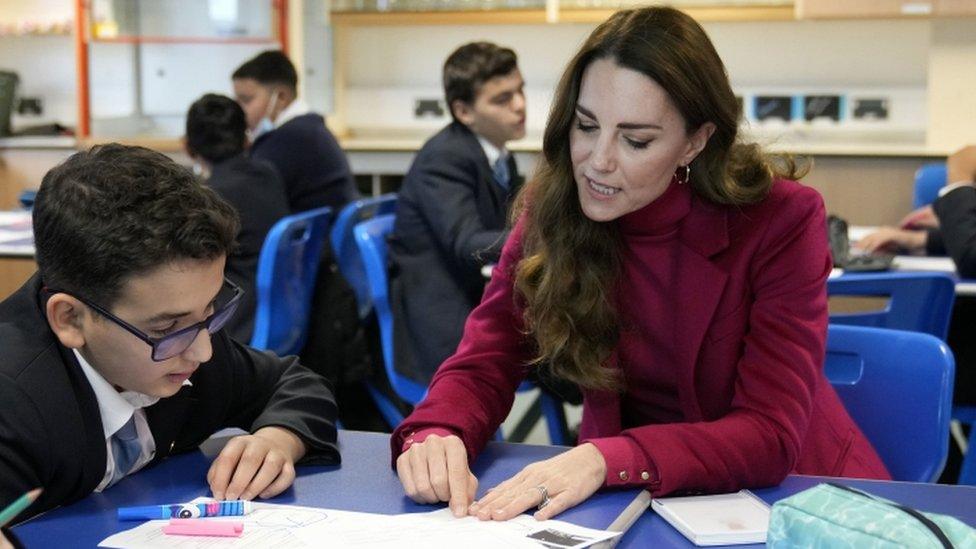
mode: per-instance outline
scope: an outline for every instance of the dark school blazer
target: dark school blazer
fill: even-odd
[[[103,479],[106,466],[106,445],[96,396],[72,351],[62,346],[49,328],[42,306],[40,278],[36,275],[0,305],[0,501],[10,501],[36,486],[45,489],[36,502],[17,518],[24,519],[51,508],[76,501],[90,494]],[[336,405],[332,394],[324,379],[299,364],[296,357],[281,358],[235,343],[224,331],[212,335],[213,357],[191,376],[191,385],[145,409],[147,420],[156,445],[152,464],[174,453],[192,450],[220,428],[237,427],[250,431],[273,425],[287,428],[301,438],[308,449],[303,463],[334,464],[339,462],[335,423]]]

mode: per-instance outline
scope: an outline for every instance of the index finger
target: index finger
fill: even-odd
[[[211,490],[216,499],[223,499],[232,474],[244,450],[245,446],[241,440],[235,438],[230,440],[214,461],[207,475]]]
[[[471,498],[469,490],[469,471],[466,451],[462,443],[453,441],[447,445],[446,449],[448,479],[450,494],[449,506],[456,517],[466,516],[468,507],[471,502]]]

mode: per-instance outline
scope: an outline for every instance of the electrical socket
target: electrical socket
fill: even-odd
[[[17,114],[25,116],[39,116],[43,114],[43,101],[41,97],[21,97],[18,102],[17,109]]]
[[[445,115],[445,111],[443,101],[437,98],[419,98],[414,101],[413,113],[415,118],[426,118],[424,117],[440,118]]]

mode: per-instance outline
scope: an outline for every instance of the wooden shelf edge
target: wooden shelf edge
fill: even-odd
[[[184,37],[119,35],[114,37],[92,37],[89,42],[96,43],[148,44],[271,44],[276,42],[275,37],[196,37],[188,36]]]
[[[177,153],[184,152],[184,147],[182,139],[175,137],[157,137],[123,136],[114,137],[104,136],[92,136],[78,139],[78,150],[86,150],[96,145],[101,145],[111,143],[119,143],[125,145],[145,147],[159,152],[168,153]]]
[[[448,11],[424,12],[332,12],[331,17],[333,24],[343,26],[441,25],[448,24],[543,24],[547,22],[545,10],[539,9],[518,10]],[[725,21],[788,21],[796,19],[793,4],[781,5],[690,6],[678,8],[700,21],[712,22]],[[600,9],[559,9],[558,23],[601,23],[619,9],[614,8]]]
[[[359,26],[435,25],[458,24],[542,24],[546,22],[545,11],[540,9],[520,10],[445,11],[425,12],[331,12],[331,20],[334,25]]]

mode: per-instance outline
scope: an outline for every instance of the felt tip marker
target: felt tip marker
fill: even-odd
[[[239,516],[247,514],[252,511],[252,502],[244,500],[231,500],[227,501],[215,501],[209,502],[129,507],[118,508],[118,520],[150,520],[179,518],[183,519],[224,516]]]

